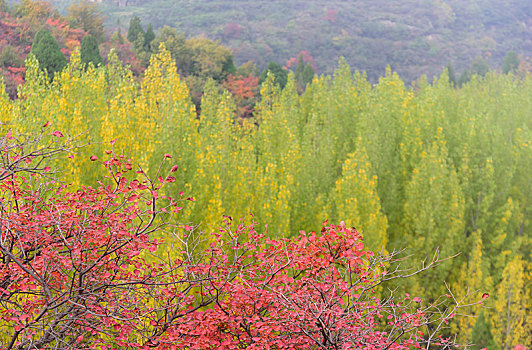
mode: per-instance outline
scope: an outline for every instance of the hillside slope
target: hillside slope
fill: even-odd
[[[449,63],[453,64],[457,72],[464,71],[475,57],[482,56],[487,59],[492,67],[501,66],[504,55],[511,49],[524,57],[532,56],[532,2],[525,0],[370,0],[347,1],[339,0],[316,1],[300,0],[287,1],[169,0],[127,0],[126,6],[118,6],[117,0],[103,0],[101,7],[107,18],[108,27],[116,26],[119,18],[123,27],[127,25],[132,16],[139,16],[144,24],[152,23],[156,29],[166,25],[173,26],[190,36],[203,35],[220,40],[235,52],[236,64],[252,60],[262,67],[272,60],[283,63],[303,50],[309,51],[314,58],[320,73],[331,73],[337,62],[338,57],[344,56],[352,67],[366,71],[370,79],[374,80],[383,73],[388,63],[408,82],[423,74],[431,76],[441,72],[442,67]],[[54,0],[54,5],[61,9],[67,6],[68,0]]]
[[[250,0],[98,0],[106,17],[106,28],[116,29],[118,23],[124,31],[133,16],[139,16],[144,24],[152,23],[156,30],[165,25],[176,27],[189,36],[204,35],[212,39],[217,39],[234,51],[237,65],[252,59],[263,69],[270,60],[284,63],[305,49],[314,57],[319,73],[332,73],[339,57],[344,56],[349,64],[356,69],[366,71],[369,79],[374,81],[383,74],[388,64],[408,82],[424,74],[431,76],[439,74],[444,66],[451,63],[459,74],[468,68],[475,57],[481,56],[487,59],[492,68],[501,66],[503,58],[508,51],[516,51],[522,59],[532,56],[532,2],[528,0],[330,0],[255,1]],[[55,8],[64,13],[72,0],[51,0]],[[7,0],[12,3],[20,0]]]

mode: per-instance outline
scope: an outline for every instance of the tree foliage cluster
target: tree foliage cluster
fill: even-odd
[[[233,53],[219,43],[204,37],[186,38],[184,34],[179,32],[174,28],[164,26],[155,37],[153,30],[149,36],[151,40],[149,44],[146,40],[144,48],[135,45],[138,52],[148,58],[152,51],[157,51],[160,45],[164,44],[166,48],[170,53],[177,66],[179,74],[184,77],[190,90],[194,102],[199,109],[201,98],[204,91],[204,87],[207,80],[211,79],[217,82],[219,86],[231,75],[233,80],[241,80],[247,76],[238,75],[240,79],[236,79],[236,68],[233,62]],[[139,35],[143,37],[143,33],[140,21],[137,16],[130,21],[128,33],[128,39],[131,43],[135,36]],[[147,33],[152,28],[149,23]],[[149,49],[145,49],[148,45]]]
[[[66,59],[76,47],[81,47],[81,62],[87,66],[90,62],[96,66],[103,63],[102,54],[106,57],[113,49],[121,61],[128,64],[135,75],[139,76],[149,63],[152,52],[157,50],[161,43],[165,44],[178,65],[180,74],[185,76],[195,103],[199,108],[204,85],[209,78],[218,82],[221,89],[222,83],[230,88],[238,102],[241,116],[251,116],[258,93],[258,84],[254,76],[258,74],[252,63],[244,64],[238,72],[233,63],[233,53],[218,43],[205,38],[197,38],[185,39],[184,35],[168,27],[162,29],[156,36],[150,23],[145,32],[138,17],[132,19],[126,38],[121,33],[119,27],[109,40],[101,42],[104,38],[103,17],[95,3],[84,1],[71,4],[67,9],[68,17],[61,17],[48,2],[28,0],[11,7],[4,5],[6,12],[1,12],[0,23],[5,39],[0,44],[0,67],[9,95],[14,99],[17,95],[17,88],[24,83],[25,68],[24,61],[30,49],[40,63],[41,69],[46,70],[50,79],[66,65]],[[33,38],[46,37],[45,42],[39,46]],[[244,85],[247,92],[242,94]]]
[[[26,81],[17,100],[10,100],[4,92],[0,100],[0,114],[3,120],[22,132],[33,132],[49,120],[59,129],[91,146],[73,153],[66,163],[59,163],[75,187],[96,182],[102,175],[91,169],[90,155],[103,157],[111,139],[117,152],[134,156],[148,174],[154,175],[165,152],[173,154],[178,167],[176,186],[195,199],[181,211],[183,222],[198,223],[214,229],[223,215],[239,218],[253,212],[257,221],[268,224],[269,235],[312,230],[324,219],[343,220],[361,230],[368,250],[391,250],[407,245],[416,260],[464,252],[460,256],[421,276],[414,277],[407,286],[398,282],[396,287],[431,301],[447,291],[438,281],[446,281],[456,290],[459,297],[478,290],[490,292],[489,309],[473,311],[475,318],[457,318],[451,323],[459,332],[461,342],[482,339],[504,349],[520,344],[530,345],[530,242],[532,196],[529,175],[532,168],[531,77],[527,75],[523,78],[491,72],[482,77],[475,76],[458,90],[452,86],[446,73],[431,84],[421,78],[409,89],[395,73],[389,72],[372,86],[362,73],[353,73],[343,60],[333,76],[316,77],[302,94],[298,93],[294,74],[289,74],[284,90],[275,84],[273,74],[268,74],[261,88],[261,98],[252,119],[235,119],[236,106],[231,94],[222,90],[211,80],[206,83],[199,116],[170,53],[164,49],[153,56],[141,82],[112,54],[107,65],[85,70],[78,53],[72,55],[69,65],[49,83],[32,57],[26,64]],[[178,194],[171,191],[164,194],[177,198]]]
[[[105,39],[102,14],[98,10],[95,3],[84,1],[73,3],[68,9],[68,15],[64,17],[54,10],[48,1],[24,0],[11,6],[5,5],[0,13],[0,26],[2,40],[0,40],[0,73],[4,78],[10,96],[14,98],[17,94],[17,87],[24,82],[24,60],[31,50],[41,61],[42,68],[47,70],[50,77],[66,65],[66,60],[75,48],[82,46],[84,62],[92,62],[96,65],[103,62],[99,52],[98,44]],[[91,36],[98,41],[95,45],[90,38],[84,42],[85,36]],[[46,39],[38,45],[38,40],[41,36]]]

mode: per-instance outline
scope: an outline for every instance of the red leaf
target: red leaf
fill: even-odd
[[[484,300],[488,298],[489,297],[489,293],[484,293],[482,296],[482,300]]]
[[[55,131],[50,134],[56,137],[64,137],[64,135],[59,131]]]
[[[176,172],[178,168],[178,165],[174,165],[171,169],[170,171],[172,172]]]
[[[51,122],[50,121],[46,122],[43,126],[43,128],[46,128],[51,125]]]
[[[91,156],[90,159],[91,161],[95,161],[98,160],[98,157],[95,155]]]
[[[171,155],[166,153],[164,156],[164,157],[168,158],[172,158],[172,156]]]

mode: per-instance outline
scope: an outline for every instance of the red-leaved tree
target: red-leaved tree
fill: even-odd
[[[68,146],[73,143],[61,133],[44,128],[39,136],[16,137],[7,132],[0,140],[0,345],[3,349],[292,349],[364,349],[451,348],[454,340],[442,337],[449,321],[465,304],[450,294],[430,303],[408,296],[401,296],[386,288],[390,281],[410,276],[436,266],[444,260],[437,256],[416,270],[401,270],[399,251],[384,255],[364,250],[362,238],[354,228],[326,223],[320,233],[300,233],[296,239],[270,239],[255,230],[255,225],[234,224],[228,217],[224,227],[211,235],[198,234],[194,226],[179,224],[174,216],[180,211],[179,201],[165,196],[163,188],[175,181],[176,166],[164,166],[172,156],[166,155],[154,180],[128,160],[109,151],[106,160],[91,159],[104,165],[110,174],[96,188],[86,187],[75,189],[53,181],[49,164],[75,150]]]

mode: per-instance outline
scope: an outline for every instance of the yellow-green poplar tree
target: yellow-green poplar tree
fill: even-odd
[[[406,199],[404,211],[404,226],[406,231],[405,244],[414,254],[419,259],[430,259],[438,248],[441,257],[448,257],[461,252],[460,243],[463,239],[463,229],[464,201],[457,175],[452,164],[449,164],[446,145],[440,129],[429,149],[422,152],[419,165],[414,169],[411,181],[406,188]],[[419,281],[424,292],[429,296],[444,292],[443,281],[450,281],[457,272],[458,261],[456,259],[441,266],[436,270],[428,272]]]
[[[299,147],[296,137],[296,129],[290,125],[295,125],[295,120],[290,120],[288,115],[282,112],[281,105],[281,94],[278,85],[273,82],[273,74],[269,74],[261,88],[261,101],[256,108],[260,125],[254,137],[254,147],[258,162],[255,177],[258,182],[256,186],[257,192],[262,194],[256,207],[260,223],[267,223],[273,235],[288,231],[290,223],[290,210],[289,206],[294,188],[294,164],[297,160],[299,155]],[[295,94],[295,86],[292,78],[286,88],[292,90]]]
[[[481,231],[477,230],[472,235],[472,249],[469,253],[467,262],[463,263],[460,269],[459,277],[453,285],[453,292],[456,298],[460,300],[465,297],[468,293],[471,293],[467,299],[464,299],[464,303],[472,304],[480,301],[485,293],[491,294],[491,277],[486,275],[483,271],[484,267],[482,256],[483,248]],[[476,307],[467,309],[468,316],[457,316],[453,325],[454,332],[459,335],[459,339],[462,344],[471,343],[473,330],[479,320],[479,315],[483,310]]]
[[[407,92],[404,84],[396,73],[392,73],[388,66],[385,76],[379,79],[379,83],[374,88],[370,96],[365,102],[365,114],[360,122],[360,133],[364,135],[366,150],[374,171],[379,180],[377,184],[377,189],[383,210],[387,217],[390,230],[390,242],[395,241],[395,235],[399,235],[405,230],[401,226],[401,221],[404,204],[404,187],[397,175],[401,173],[401,164],[400,155],[397,151],[402,135],[403,126],[401,122],[405,111],[404,103]],[[396,238],[401,241],[400,237]]]
[[[171,153],[175,151],[175,161],[187,170],[192,167],[194,158],[197,123],[193,106],[190,100],[188,88],[177,73],[177,68],[169,53],[162,43],[159,52],[151,57],[149,66],[145,72],[140,94],[136,102],[136,118],[134,122],[136,130],[144,130],[136,143],[139,148],[138,153],[142,154],[144,162],[153,168],[160,160],[165,153]]]
[[[78,142],[89,144],[65,164],[66,170],[73,176],[75,185],[88,184],[94,184],[99,174],[86,171],[90,166],[90,155],[95,154],[100,156],[103,152],[100,136],[100,130],[102,126],[102,118],[108,114],[105,73],[104,69],[91,67],[85,71],[83,64],[81,63],[79,50],[75,50],[70,57],[70,62],[54,81],[51,87],[51,92],[43,105],[43,114],[53,116],[54,127],[73,137],[77,137]]]
[[[113,49],[108,56],[108,63],[105,68],[105,74],[107,83],[108,95],[107,99],[108,111],[106,115],[101,116],[101,120],[100,139],[109,149],[113,148],[116,153],[126,155],[140,159],[139,153],[141,150],[136,141],[136,137],[132,139],[131,136],[145,131],[136,129],[136,119],[137,119],[135,102],[140,87],[133,77],[132,72],[124,66],[119,60],[116,53]],[[114,141],[113,146],[109,143]]]
[[[348,226],[355,226],[363,235],[365,244],[369,250],[383,250],[386,246],[386,240],[387,220],[381,211],[380,200],[376,191],[377,183],[377,177],[373,175],[370,163],[361,139],[359,139],[359,146],[355,152],[349,155],[344,164],[341,177],[337,181],[331,197],[331,201],[334,205],[336,210],[336,220],[344,220]]]
[[[197,169],[192,182],[192,189],[196,196],[196,202],[187,212],[188,220],[194,222],[203,224],[205,228],[212,230],[219,226],[224,214],[224,189],[222,183],[227,175],[224,170],[229,164],[226,156],[230,149],[227,138],[229,134],[228,128],[231,123],[231,117],[235,107],[227,93],[219,93],[218,88],[212,80],[208,80],[205,86],[205,90],[202,99],[202,111],[199,126],[197,162]]]
[[[527,275],[526,264],[520,256],[514,256],[507,264],[504,269],[502,279],[497,288],[497,292],[495,298],[493,314],[491,318],[493,333],[495,339],[502,349],[507,350],[511,349],[516,345],[520,345],[528,346],[532,340],[532,334],[530,310],[530,289],[526,285],[530,286],[530,276]]]

